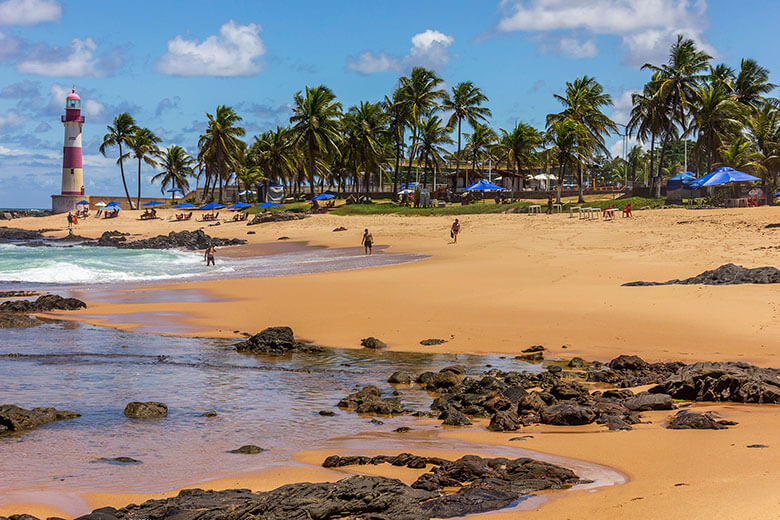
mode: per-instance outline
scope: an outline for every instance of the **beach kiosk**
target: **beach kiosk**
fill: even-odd
[[[81,130],[85,120],[81,112],[81,101],[79,96],[73,88],[71,93],[67,96],[65,106],[65,115],[61,116],[61,121],[64,126],[64,133],[62,179],[61,195],[52,195],[52,210],[57,213],[75,211],[77,202],[84,198],[84,190],[82,160],[82,141]]]

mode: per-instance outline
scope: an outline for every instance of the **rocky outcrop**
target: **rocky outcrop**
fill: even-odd
[[[37,230],[29,230],[5,227],[0,227],[0,243],[19,242],[23,242],[37,240],[41,240],[45,238],[43,233],[49,230],[43,230],[45,229]]]
[[[433,346],[443,344],[447,342],[447,340],[435,338],[428,338],[430,339],[425,339],[420,341],[420,344],[424,346]]]
[[[125,234],[114,231],[107,231],[98,239],[95,245],[125,249],[170,249],[203,250],[212,245],[218,247],[245,244],[246,240],[238,239],[229,239],[215,238],[208,235],[201,230],[191,231],[186,230],[177,232],[172,231],[167,235],[160,235],[147,239],[128,241]]]
[[[743,403],[780,403],[780,370],[761,368],[741,362],[701,362],[685,366],[660,384],[650,389],[650,393],[666,393],[677,399],[701,401],[727,401]]]
[[[0,328],[8,328],[21,329],[35,327],[43,324],[46,321],[36,318],[21,314],[5,313],[0,313]]]
[[[715,269],[706,271],[696,276],[685,279],[676,279],[663,282],[651,282],[639,281],[626,283],[622,286],[636,286],[681,285],[690,285],[694,284],[713,285],[756,284],[767,284],[780,283],[780,272],[777,268],[768,266],[755,268],[748,268],[730,263],[721,266]]]
[[[324,351],[324,348],[299,342],[295,340],[291,327],[281,326],[267,328],[262,331],[235,345],[237,351],[246,353],[272,355],[282,355],[294,352],[300,352],[319,353]]]
[[[728,428],[726,426],[738,424],[734,422],[720,419],[714,412],[696,413],[683,410],[677,413],[669,422],[667,428],[672,429],[713,429],[718,430]]]
[[[164,403],[156,402],[129,402],[124,409],[124,415],[129,418],[143,419],[152,418],[160,418],[167,417],[168,413],[168,407]]]
[[[650,384],[658,384],[677,372],[685,365],[679,362],[659,363],[649,363],[634,355],[621,355],[608,362],[609,370],[602,370],[595,368],[588,371],[586,377],[589,382],[601,382],[624,388]]]
[[[273,222],[277,222],[304,219],[306,215],[298,213],[277,211],[258,213],[252,220],[247,223],[247,225],[253,225]]]
[[[386,463],[396,466],[414,469],[422,469],[430,465],[435,465],[437,466],[451,462],[448,460],[436,457],[424,457],[418,456],[408,453],[402,453],[395,456],[380,455],[371,457],[365,456],[343,456],[333,455],[326,458],[322,465],[324,468],[334,468],[353,465],[376,465]]]
[[[337,407],[352,410],[358,413],[389,415],[404,414],[405,410],[399,398],[382,398],[380,390],[375,386],[369,385],[357,392],[350,394],[339,402]]]
[[[672,398],[670,395],[661,393],[653,394],[647,392],[643,392],[622,402],[623,406],[632,411],[668,410],[673,408]]]
[[[80,417],[82,415],[76,412],[60,410],[53,408],[42,408],[26,409],[13,405],[8,404],[6,405],[0,405],[0,434],[28,431],[52,422]]]
[[[382,341],[372,336],[365,338],[361,339],[361,345],[365,348],[376,350],[382,349],[386,349],[387,345]]]
[[[230,450],[230,453],[243,454],[257,454],[261,453],[266,450],[262,448],[255,445],[244,445],[236,449]]]
[[[406,372],[400,371],[396,371],[388,378],[388,382],[392,384],[411,384],[412,378],[410,374]]]
[[[560,403],[544,408],[541,412],[541,422],[545,424],[566,426],[590,424],[595,421],[598,415],[596,411],[591,407],[578,405],[571,403]]]
[[[49,294],[38,297],[36,300],[13,300],[0,303],[0,313],[13,313],[28,314],[58,310],[76,310],[87,307],[83,301],[73,298],[64,298],[58,295]]]
[[[442,421],[444,425],[453,426],[467,426],[473,423],[462,413],[455,408],[449,407],[440,414],[438,418]]]

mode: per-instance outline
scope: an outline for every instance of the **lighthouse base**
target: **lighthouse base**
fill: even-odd
[[[85,195],[52,195],[52,211],[55,213],[76,212],[76,203],[85,199]]]

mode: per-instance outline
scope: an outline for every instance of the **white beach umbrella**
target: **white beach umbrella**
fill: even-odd
[[[96,203],[95,206],[101,207],[105,207],[107,204],[104,202],[98,202],[100,203]]]

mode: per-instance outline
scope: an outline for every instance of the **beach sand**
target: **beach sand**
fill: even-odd
[[[780,264],[780,230],[765,227],[780,222],[780,207],[725,210],[646,210],[611,222],[583,221],[565,215],[463,215],[459,244],[451,244],[448,232],[452,217],[348,216],[317,215],[303,220],[252,226],[232,222],[213,227],[196,222],[138,221],[133,211],[108,221],[87,218],[76,232],[90,237],[115,228],[142,237],[201,227],[212,236],[245,238],[252,244],[272,243],[281,236],[321,247],[357,247],[364,227],[370,229],[378,245],[390,245],[388,252],[424,254],[428,259],[395,266],[278,278],[232,279],[163,285],[173,295],[178,289],[198,290],[221,301],[122,303],[90,302],[83,321],[99,324],[123,314],[132,315],[132,323],[108,323],[119,328],[136,328],[175,310],[189,335],[235,337],[235,330],[253,333],[272,325],[290,325],[298,337],[327,346],[360,348],[360,338],[376,335],[396,351],[515,354],[533,344],[546,345],[548,358],[580,357],[606,361],[620,354],[636,354],[649,361],[742,361],[778,368],[780,287],[773,285],[621,287],[622,283],[638,280],[659,281],[692,276],[730,262],[752,267]],[[653,424],[637,426],[632,432],[608,432],[596,427],[560,429],[539,426],[522,429],[522,434],[540,433],[520,447],[606,465],[629,476],[629,483],[594,492],[571,492],[522,517],[537,518],[778,518],[780,510],[776,484],[780,479],[780,409],[775,406],[709,406],[741,424],[724,431],[671,431],[661,425],[670,412],[645,413]],[[481,443],[508,444],[509,434],[449,430],[444,434]],[[65,235],[64,216],[11,221],[12,227],[63,229],[52,234]],[[445,338],[448,342],[431,348],[418,344],[423,338]],[[101,504],[122,505],[133,497],[107,496]],[[273,482],[312,480],[294,472]],[[246,247],[220,249],[217,255],[244,254]],[[514,513],[496,513],[491,518],[515,518]],[[768,444],[769,449],[747,449],[745,445]],[[348,231],[332,233],[340,225]]]

